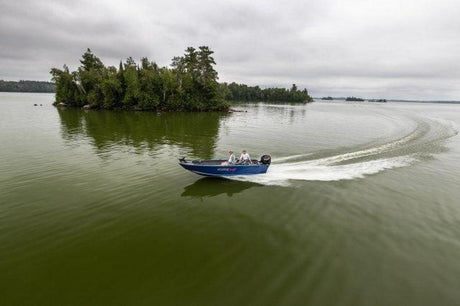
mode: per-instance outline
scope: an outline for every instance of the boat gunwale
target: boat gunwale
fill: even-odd
[[[180,161],[179,164],[186,165],[200,166],[207,167],[253,167],[268,166],[271,164],[263,164],[256,160],[252,160],[254,164],[227,164],[225,165],[219,164],[228,160],[197,160],[195,161]],[[207,161],[219,162],[220,163],[218,164],[206,164]]]

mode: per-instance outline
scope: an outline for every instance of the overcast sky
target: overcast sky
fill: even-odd
[[[337,0],[269,1],[237,0],[215,1],[140,0],[120,1],[75,0],[69,1],[0,0],[0,79],[11,80],[27,79],[50,80],[49,69],[67,64],[74,70],[82,53],[89,47],[108,65],[117,65],[120,60],[131,56],[137,60],[145,55],[161,65],[168,65],[173,56],[182,54],[187,46],[208,45],[215,53],[220,80],[228,82],[234,81],[252,85],[271,86],[289,86],[293,83],[306,88],[315,96],[356,96],[372,98],[435,99],[460,99],[460,0]]]

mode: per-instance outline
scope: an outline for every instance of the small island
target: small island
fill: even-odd
[[[352,96],[353,97],[348,97],[344,100],[347,101],[357,101],[361,102],[366,100],[363,100],[365,99],[359,98]]]
[[[88,49],[83,55],[80,61],[81,65],[76,71],[70,71],[66,64],[62,69],[52,68],[50,72],[56,85],[56,96],[54,105],[90,109],[146,110],[157,111],[229,111],[231,101],[312,102],[307,89],[299,90],[295,84],[288,90],[284,88],[268,88],[262,89],[258,86],[251,87],[246,85],[233,83],[218,83],[218,74],[214,67],[216,63],[212,55],[214,52],[206,46],[201,46],[197,49],[188,46],[183,56],[173,58],[170,66],[162,67],[144,57],[139,65],[130,56],[124,63],[120,62],[118,69],[113,66],[106,67],[99,58]]]
[[[385,99],[370,99],[367,101],[372,102],[380,102],[383,103],[388,101]]]
[[[330,96],[326,97],[322,97],[321,100],[334,100],[334,98]]]
[[[385,99],[365,99],[359,98],[352,96],[353,97],[348,97],[344,100],[347,101],[356,101],[361,102],[365,101],[372,102],[387,102],[387,100]]]

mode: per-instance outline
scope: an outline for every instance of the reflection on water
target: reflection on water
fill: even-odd
[[[59,115],[61,121],[62,137],[67,140],[73,141],[81,137],[89,137],[95,148],[100,152],[109,150],[115,145],[125,145],[140,149],[154,150],[157,146],[165,144],[189,148],[192,154],[204,158],[211,158],[214,152],[219,131],[220,121],[227,114],[215,113],[165,113],[161,114],[146,112],[91,111],[87,112],[77,109],[58,109]]]
[[[217,196],[225,193],[229,198],[236,194],[253,187],[260,187],[263,186],[255,183],[247,182],[234,181],[226,179],[219,179],[206,177],[196,181],[192,184],[185,187],[184,192],[180,195],[183,197],[195,197],[200,198]]]

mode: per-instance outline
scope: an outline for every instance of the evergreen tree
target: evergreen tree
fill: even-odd
[[[121,107],[122,99],[122,88],[118,73],[115,67],[107,67],[106,74],[102,81],[101,87],[103,96],[103,103],[102,107],[106,109],[110,109],[118,107]]]
[[[93,107],[97,107],[102,106],[103,100],[103,96],[101,84],[102,83],[103,73],[105,68],[100,59],[92,53],[89,47],[83,55],[80,61],[81,65],[78,69],[78,73],[77,76],[80,83],[84,90],[85,94],[81,98],[82,102],[92,105]]]
[[[64,103],[70,106],[82,106],[81,96],[83,95],[83,89],[77,83],[76,78],[76,74],[70,72],[67,66],[64,64],[63,70],[52,68],[50,72],[52,76],[52,80],[56,83],[56,103]]]
[[[149,62],[147,58],[142,58],[141,61],[142,66],[139,72],[139,89],[140,89],[138,106],[143,109],[156,109],[159,103],[160,98],[158,94],[159,84],[159,78],[156,64]]]
[[[123,75],[126,87],[123,99],[123,105],[128,107],[132,107],[136,106],[139,101],[140,95],[140,91],[139,76],[137,67],[129,61],[133,59],[129,57],[125,65],[125,69]]]

